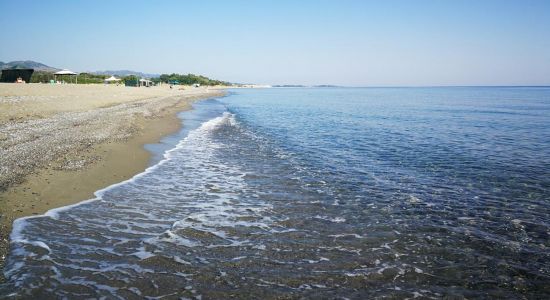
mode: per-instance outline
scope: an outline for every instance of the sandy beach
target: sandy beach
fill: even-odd
[[[223,95],[225,91],[215,88],[170,88],[166,86],[146,88],[134,88],[112,85],[58,85],[36,84],[0,84],[0,213],[1,217],[0,240],[0,268],[4,261],[13,220],[20,217],[41,214],[52,208],[79,202],[93,197],[93,192],[109,185],[129,178],[145,169],[151,156],[143,147],[144,144],[157,142],[163,137],[178,130],[181,125],[176,113],[190,108],[191,102],[201,99]]]

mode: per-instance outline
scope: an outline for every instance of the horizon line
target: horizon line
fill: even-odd
[[[435,88],[452,87],[456,88],[467,87],[484,87],[499,88],[497,87],[506,88],[520,88],[525,87],[546,88],[550,88],[550,84],[546,85],[392,85],[354,86],[341,85],[319,84],[308,85],[296,84],[249,84],[233,83],[239,85],[264,85],[279,88],[310,88],[314,87],[335,88]]]

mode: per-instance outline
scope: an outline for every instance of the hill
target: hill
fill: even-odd
[[[41,63],[29,60],[25,60],[27,61],[15,61],[4,63],[5,62],[0,62],[0,69],[17,68],[31,68],[35,70],[36,71],[55,72],[60,70],[60,69],[52,67],[49,66]]]
[[[49,72],[56,72],[62,69],[49,66],[42,63],[29,60],[23,61],[14,61],[5,63],[0,61],[0,69],[5,69],[17,67],[18,68],[31,68],[36,71]],[[158,74],[149,74],[141,72],[128,70],[107,70],[103,71],[88,72],[88,73],[98,75],[113,75],[121,77],[132,75],[140,77],[151,78],[161,76]]]

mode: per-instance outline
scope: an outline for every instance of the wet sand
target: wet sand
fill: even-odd
[[[157,142],[163,137],[177,131],[182,123],[176,116],[177,112],[189,109],[192,102],[201,99],[224,95],[224,90],[201,88],[171,89],[167,86],[148,88],[132,88],[121,86],[90,85],[0,84],[0,269],[7,252],[8,238],[13,220],[20,217],[41,214],[50,209],[75,203],[92,198],[96,190],[127,179],[144,170],[150,159],[150,153],[143,148],[144,144]]]

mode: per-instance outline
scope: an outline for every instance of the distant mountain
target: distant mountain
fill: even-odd
[[[60,69],[48,66],[44,64],[37,62],[28,60],[26,61],[14,61],[6,63],[0,62],[0,69],[17,68],[30,68],[36,70],[34,71],[38,71],[55,72],[60,70]]]
[[[119,76],[119,77],[132,75],[144,78],[152,78],[161,76],[158,74],[152,74],[135,71],[127,70],[106,70],[104,71],[100,71],[90,72],[91,74],[102,75],[112,75]]]
[[[293,87],[291,88],[296,88],[307,87],[303,85],[286,84],[284,85],[274,85],[271,87],[278,88],[288,88]]]
[[[311,85],[313,86],[305,85],[298,85],[290,84],[286,84],[284,85],[274,85],[271,87],[282,88],[301,88],[305,87],[324,88],[334,88],[339,87],[341,86],[333,85],[329,85],[325,84],[321,85]]]
[[[34,71],[54,72],[61,70],[61,69],[49,66],[42,63],[37,62],[29,60],[24,61],[14,61],[5,63],[0,61],[0,69],[19,68],[30,68],[36,70]],[[126,70],[107,70],[103,71],[88,72],[88,73],[100,75],[107,75],[124,76],[133,75],[144,78],[148,78],[159,77],[159,74],[150,74],[136,71]]]
[[[325,85],[315,85],[312,87],[323,88],[336,88],[341,86],[333,85],[323,84]]]

